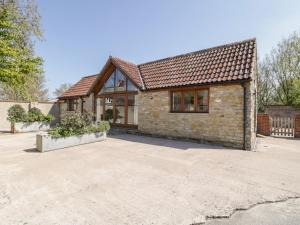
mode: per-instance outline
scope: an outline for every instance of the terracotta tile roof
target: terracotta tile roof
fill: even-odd
[[[185,54],[158,60],[138,65],[128,62],[116,57],[110,57],[103,69],[111,62],[121,70],[140,88],[145,90],[150,89],[181,86],[196,85],[232,81],[240,81],[249,79],[251,77],[256,55],[256,39],[251,39],[242,41]],[[75,96],[81,96],[88,95],[96,80],[99,74],[95,75],[84,77],[61,96],[60,98]]]
[[[180,86],[210,83],[239,80],[244,80],[250,78],[256,53],[256,43],[255,39],[251,39],[245,41],[233,43],[186,54],[159,60],[139,65],[138,67],[142,76],[146,89],[153,89],[158,88]]]
[[[119,69],[120,69],[127,75],[131,78],[131,79],[138,87],[142,88],[143,86],[143,85],[139,71],[138,67],[135,64],[128,62],[116,57],[111,57],[112,62],[116,64]]]
[[[90,88],[98,76],[98,74],[94,75],[92,75],[81,78],[82,79],[75,84],[69,89],[60,96],[59,98],[64,98],[78,96],[83,96],[87,95],[90,89]]]

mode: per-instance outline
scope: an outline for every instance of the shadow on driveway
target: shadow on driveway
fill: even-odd
[[[30,149],[25,149],[22,151],[29,153],[38,153],[40,152],[36,149],[38,148],[28,148]]]
[[[212,144],[202,144],[192,140],[180,140],[165,138],[157,137],[153,137],[145,135],[125,134],[109,134],[108,137],[112,139],[118,139],[133,142],[146,144],[160,146],[169,147],[174,148],[180,150],[199,149],[208,150],[241,150]]]

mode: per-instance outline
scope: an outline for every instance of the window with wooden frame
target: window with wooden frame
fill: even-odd
[[[208,88],[202,89],[204,88],[200,89],[190,89],[171,91],[170,95],[171,99],[171,112],[176,112],[176,113],[180,112],[184,113],[187,112],[204,113],[208,113],[209,111],[209,90]]]
[[[67,111],[75,111],[77,104],[77,99],[68,99],[67,102]]]

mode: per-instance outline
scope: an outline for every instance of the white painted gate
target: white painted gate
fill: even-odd
[[[294,118],[292,117],[270,117],[270,126],[271,132],[270,130],[271,136],[288,137],[294,137],[295,127]]]

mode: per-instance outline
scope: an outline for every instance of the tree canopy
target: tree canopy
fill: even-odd
[[[264,111],[264,105],[273,104],[277,104],[295,106],[300,106],[300,33],[295,32],[288,37],[289,38],[284,39],[273,49],[269,55],[268,55],[259,63],[258,68],[259,73],[258,76],[258,106],[260,111]]]
[[[45,81],[43,71],[43,58],[34,55],[34,38],[41,40],[42,38],[42,33],[40,29],[40,17],[38,12],[36,3],[32,0],[23,1],[11,0],[2,0],[0,3],[0,86],[2,97],[7,97],[19,100],[38,100],[43,96],[37,96],[37,93],[42,93],[46,91],[43,87]],[[35,93],[31,91],[35,89]]]
[[[57,88],[55,90],[53,93],[53,94],[55,97],[59,97],[60,96],[72,86],[72,84],[67,83],[63,83],[65,84],[62,84]]]

